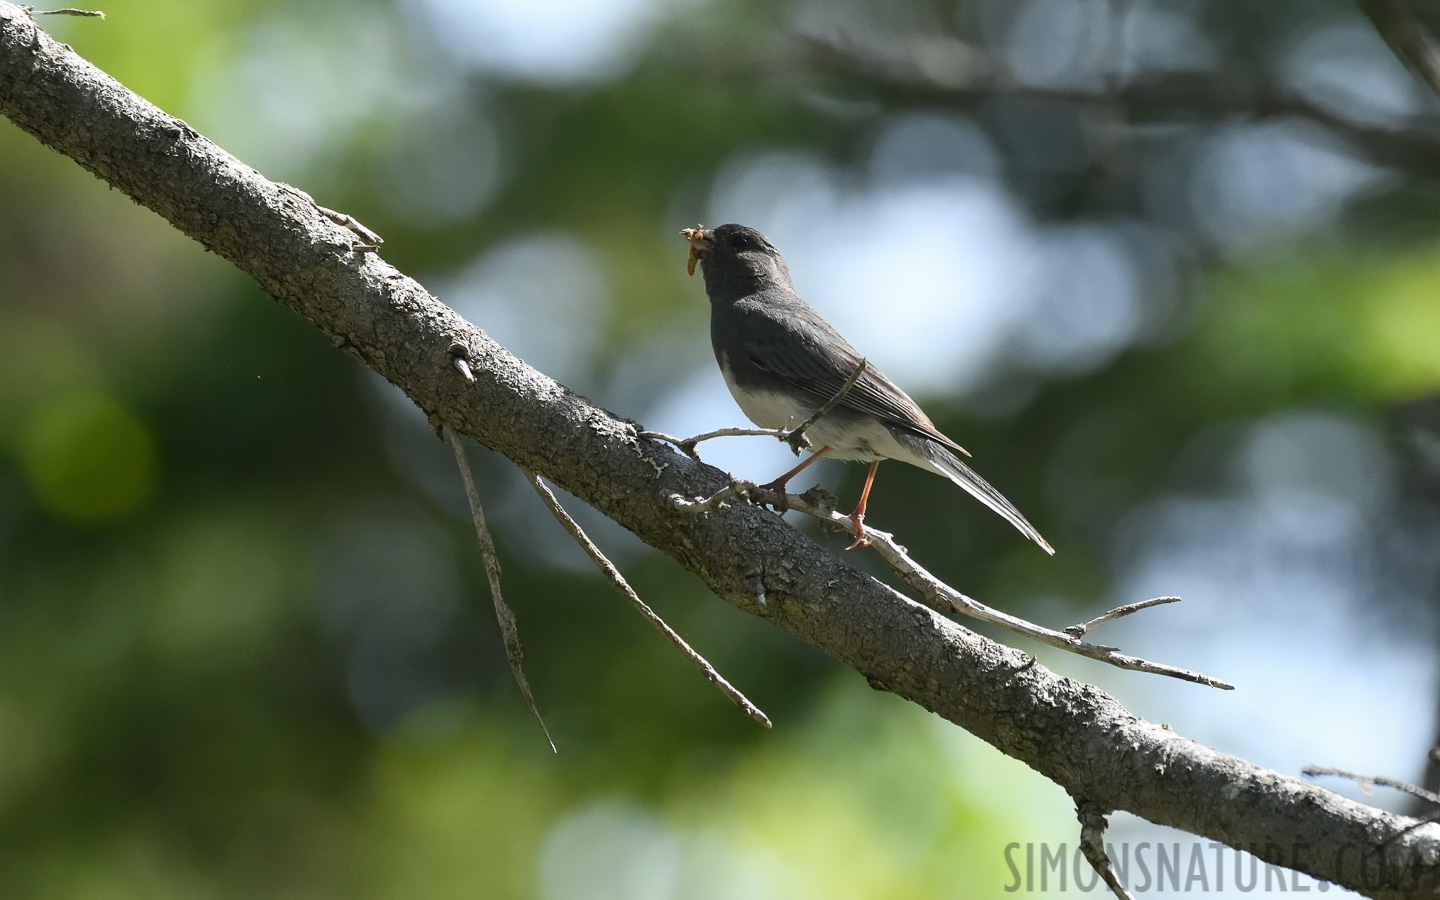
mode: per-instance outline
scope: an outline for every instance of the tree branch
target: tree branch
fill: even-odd
[[[0,1],[0,113],[253,276],[264,290],[330,335],[334,344],[394,382],[437,423],[475,438],[590,503],[701,578],[720,598],[818,647],[887,689],[965,728],[1098,808],[1123,810],[1245,850],[1278,865],[1295,865],[1294,848],[1303,844],[1302,871],[1376,897],[1400,898],[1440,892],[1440,832],[1213,750],[1135,717],[1103,691],[1052,673],[1024,654],[975,634],[843,562],[767,511],[743,504],[703,515],[686,515],[666,502],[669,496],[711,496],[729,482],[725,474],[674,451],[523,363],[372,252],[356,252],[352,233],[131,92],[43,33],[21,8]],[[455,345],[463,346],[473,383],[453,365]]]

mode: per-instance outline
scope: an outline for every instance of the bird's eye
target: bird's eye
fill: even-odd
[[[731,238],[730,243],[731,247],[736,250],[745,250],[753,247],[754,243],[749,237],[743,234],[737,234]]]

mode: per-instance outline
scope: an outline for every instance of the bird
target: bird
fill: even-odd
[[[855,526],[855,547],[869,543],[864,530],[864,514],[880,460],[896,459],[948,478],[1010,523],[1051,555],[1055,551],[1035,527],[998,491],[957,456],[970,454],[940,431],[909,395],[871,364],[795,291],[786,261],[771,241],[758,230],[737,223],[707,229],[701,226],[680,231],[691,247],[686,269],[692,277],[698,261],[711,309],[712,346],[727,387],[744,414],[758,426],[769,429],[795,428],[829,405],[830,409],[805,429],[802,438],[812,455],[764,487],[785,496],[785,484],[820,457],[871,463],[858,505],[849,517]]]

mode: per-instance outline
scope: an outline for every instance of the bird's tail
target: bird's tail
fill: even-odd
[[[1030,522],[995,488],[952,453],[932,442],[926,442],[928,451],[926,455],[938,470],[1013,525],[1023,534],[1036,543],[1049,554],[1053,555],[1055,551]]]

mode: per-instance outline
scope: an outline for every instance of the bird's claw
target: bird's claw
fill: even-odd
[[[845,548],[848,551],[856,548],[856,547],[869,546],[871,542],[870,538],[866,536],[863,522],[864,516],[859,510],[847,517],[855,524],[855,539],[850,545]]]

